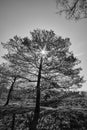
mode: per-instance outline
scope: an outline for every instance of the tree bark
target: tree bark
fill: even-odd
[[[7,98],[6,103],[5,102],[4,106],[7,106],[9,102],[12,90],[13,90],[13,87],[17,77],[15,77],[11,85]]]
[[[36,89],[36,104],[34,112],[34,116],[30,126],[30,129],[28,130],[37,130],[37,126],[40,113],[40,83],[41,77],[42,63],[42,58],[41,56],[39,68],[38,77]]]

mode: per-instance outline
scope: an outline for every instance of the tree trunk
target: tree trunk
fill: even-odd
[[[14,130],[15,122],[15,114],[13,114],[12,117],[12,123],[11,130]]]
[[[7,98],[6,103],[5,102],[4,106],[8,105],[10,99],[11,93],[13,89],[14,84],[16,80],[16,77],[15,77],[11,85]]]
[[[40,81],[41,77],[42,63],[42,59],[41,57],[40,63],[38,75],[38,77],[36,89],[36,104],[34,112],[34,116],[30,126],[30,129],[28,130],[37,130],[36,126],[37,128],[37,126],[40,113]]]

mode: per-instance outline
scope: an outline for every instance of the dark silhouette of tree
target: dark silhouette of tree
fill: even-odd
[[[40,106],[41,92],[46,90],[55,89],[53,88],[60,89],[67,89],[75,87],[73,86],[81,87],[82,83],[84,82],[83,77],[80,76],[80,71],[83,70],[79,67],[74,67],[80,63],[80,62],[74,55],[73,53],[69,51],[69,48],[71,44],[69,38],[62,39],[62,38],[58,36],[51,30],[50,31],[37,29],[31,32],[31,38],[29,39],[28,37],[22,38],[16,36],[12,39],[8,40],[10,41],[6,43],[2,43],[3,47],[7,49],[8,53],[2,58],[6,59],[9,63],[9,67],[14,68],[18,67],[20,69],[20,73],[22,73],[22,76],[28,79],[34,81],[32,80],[37,81],[36,83],[34,82],[32,83],[34,88],[36,88],[36,104],[34,112],[33,118],[34,119],[30,120],[30,130],[35,130],[37,129],[38,121],[40,113]]]
[[[64,13],[67,19],[73,19],[77,20],[85,18],[87,18],[87,0],[56,0],[58,11],[57,13],[62,14]]]

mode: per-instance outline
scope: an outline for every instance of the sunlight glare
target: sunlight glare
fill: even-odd
[[[46,46],[42,49],[40,49],[40,52],[42,56],[46,56],[47,55]]]

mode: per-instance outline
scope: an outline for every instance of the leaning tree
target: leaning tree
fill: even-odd
[[[31,32],[30,31],[31,37],[32,38],[24,37],[26,38],[21,38],[16,36],[12,39],[11,39],[6,43],[2,43],[3,47],[7,49],[8,53],[4,55],[4,57],[3,58],[7,60],[9,64],[9,67],[14,68],[14,67],[18,67],[24,75],[21,75],[24,77],[30,80],[34,80],[33,87],[36,88],[36,104],[33,117],[29,124],[29,130],[35,130],[37,129],[38,121],[40,114],[40,106],[41,92],[44,91],[52,89],[70,89],[76,86],[77,88],[81,86],[84,81],[82,76],[81,78],[80,74],[81,68],[77,66],[80,62],[74,55],[72,51],[71,53],[69,50],[71,43],[70,44],[70,39],[68,38],[63,39],[55,34],[54,31],[50,30],[51,31],[37,29]]]
[[[2,63],[0,66],[0,88],[4,89],[5,88],[10,91],[8,91],[7,99],[4,105],[5,106],[9,104],[9,101],[11,97],[13,89],[14,89],[14,86],[17,88],[21,86],[22,84],[22,87],[25,83],[25,82],[29,81],[27,82],[37,82],[33,80],[33,81],[25,77],[27,76],[24,76],[28,74],[26,72],[22,72],[20,68],[17,66],[12,66],[6,63]]]

